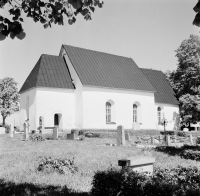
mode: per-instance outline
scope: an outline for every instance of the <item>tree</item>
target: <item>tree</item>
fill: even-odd
[[[176,56],[178,59],[178,66],[176,70],[174,71],[168,71],[166,74],[167,78],[169,81],[174,91],[179,102],[180,114],[183,121],[183,122],[188,123],[195,123],[200,121],[200,112],[199,108],[200,104],[200,37],[194,35],[190,35],[190,38],[183,41],[176,51]]]
[[[17,111],[19,111],[19,96],[17,87],[17,83],[15,82],[13,78],[12,78],[7,77],[1,80],[0,81],[0,112],[2,116],[3,120],[3,126],[5,126],[5,119],[12,114]]]
[[[91,20],[91,12],[94,12],[97,5],[100,9],[103,5],[103,1],[97,0],[50,0],[46,1],[40,0],[0,0],[0,8],[3,9],[6,5],[10,5],[11,8],[8,10],[13,20],[0,16],[0,40],[4,40],[9,34],[12,39],[16,37],[19,39],[24,39],[25,35],[26,35],[22,27],[23,18],[21,13],[23,13],[28,17],[32,18],[34,22],[40,22],[46,28],[51,27],[52,23],[60,25],[64,25],[63,18],[65,14],[68,18],[68,23],[71,25],[76,22],[76,15],[81,14],[85,20]]]

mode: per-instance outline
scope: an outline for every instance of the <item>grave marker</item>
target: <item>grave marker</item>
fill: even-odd
[[[130,141],[130,134],[129,133],[125,133],[125,140]]]
[[[11,139],[13,137],[14,127],[11,123],[10,126],[10,132],[9,130],[10,134]]]
[[[28,128],[29,126],[27,122],[29,120],[26,120],[23,125],[24,127],[24,132],[23,139],[26,141],[28,139],[29,135]]]
[[[57,139],[58,137],[58,127],[56,125],[53,130],[53,139]]]
[[[118,166],[122,166],[122,168],[126,167],[130,167],[133,171],[140,173],[146,173],[148,175],[152,176],[153,174],[153,165],[155,161],[155,158],[153,157],[148,157],[142,156],[144,157],[132,157],[125,159],[118,160]]]
[[[120,126],[117,127],[117,146],[124,145],[125,145],[125,138],[124,127],[120,125]]]

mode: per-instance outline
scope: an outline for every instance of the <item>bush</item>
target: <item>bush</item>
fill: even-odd
[[[30,141],[45,141],[45,137],[43,135],[39,134],[31,134],[28,139]]]
[[[79,129],[73,129],[72,128],[71,133],[75,133],[76,136],[80,135],[79,134]]]
[[[197,137],[196,140],[196,144],[200,144],[200,137]]]
[[[183,158],[188,159],[199,161],[200,161],[200,151],[194,150],[184,150],[186,151],[182,152],[180,156]]]
[[[5,126],[5,133],[7,133],[7,135],[10,131],[10,126],[7,124],[5,124],[4,128]]]
[[[85,137],[92,138],[99,138],[100,137],[100,133],[95,133],[87,132],[89,133],[85,133]]]
[[[106,171],[100,171],[96,172],[93,179],[92,184],[93,185],[91,190],[92,196],[115,196],[120,192],[121,184],[123,180],[123,177],[122,172],[114,169],[110,169]]]
[[[200,195],[200,172],[197,168],[187,167],[189,168],[183,167],[178,167],[171,169],[158,169],[160,168],[155,169],[153,176],[148,176],[144,174],[139,174],[134,172],[129,169],[125,170],[116,170],[110,169],[106,171],[97,172],[94,176],[92,183],[92,187],[91,192],[93,196],[99,196],[103,195],[106,196],[119,195],[128,196],[132,195],[137,196],[147,196],[145,195],[152,196],[158,195],[167,196],[195,196]]]
[[[160,131],[160,134],[163,135],[176,135],[176,132],[174,131]]]
[[[31,134],[35,134],[37,132],[35,130],[31,130]]]
[[[79,133],[79,135],[81,135],[85,136],[85,130],[80,130]]]
[[[180,131],[178,131],[177,134],[177,136],[182,137],[186,137],[187,136],[186,132]]]
[[[45,157],[40,157],[39,166],[38,164],[37,170],[40,172],[51,173],[56,172],[60,174],[63,174],[74,173],[78,172],[78,168],[74,163],[74,158],[70,159],[52,159],[50,156],[49,158]]]

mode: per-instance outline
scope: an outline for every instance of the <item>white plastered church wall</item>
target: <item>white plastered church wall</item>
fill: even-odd
[[[155,123],[156,117],[154,111],[155,106],[154,93],[141,92],[137,91],[133,91],[113,89],[100,88],[90,87],[83,87],[83,122],[84,128],[95,128],[112,129],[116,129],[118,125],[123,125],[125,129],[132,129],[133,117],[133,105],[135,102],[139,102],[141,111],[139,117],[138,115],[138,120],[140,124],[140,129],[155,129]],[[116,125],[110,124],[106,124],[106,110],[105,106],[107,101],[113,100],[115,107],[115,116],[114,118]]]
[[[36,108],[36,89],[34,88],[27,91],[21,93],[20,96],[20,130],[23,130],[23,124],[25,121],[25,120],[29,119],[29,130],[36,130],[36,120],[35,116]]]
[[[163,115],[167,121],[168,121],[166,126],[166,130],[179,130],[179,122],[180,118],[179,113],[179,107],[175,105],[159,103],[156,103],[155,106],[156,120],[156,129],[163,130],[164,130],[164,127],[162,125],[158,125],[158,121],[157,108],[160,107],[161,109],[161,119],[163,119]]]
[[[74,94],[74,99],[75,117],[75,128],[83,128],[83,105],[82,90],[83,86],[72,64],[65,50],[62,47],[61,52],[62,56],[64,56],[66,62],[69,69],[70,74],[74,85],[75,85]]]
[[[74,127],[74,94],[72,89],[67,89],[49,88],[45,88],[39,87],[38,89],[37,87],[36,116],[36,127],[39,127],[39,117],[42,116],[44,117],[44,126],[47,127],[54,127],[54,115],[56,114],[60,114],[61,118],[59,124],[59,129],[62,130],[66,130],[70,129]]]

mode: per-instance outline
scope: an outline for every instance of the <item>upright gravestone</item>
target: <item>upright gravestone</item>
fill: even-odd
[[[194,145],[193,140],[193,136],[191,135],[189,135],[189,141],[190,145]]]
[[[13,124],[10,124],[10,135],[11,139],[13,136],[14,128]]]
[[[129,133],[125,133],[125,140],[130,141],[130,134]]]
[[[23,138],[25,141],[28,139],[29,135],[28,128],[29,125],[26,120],[23,125],[24,129],[24,133]]]
[[[117,127],[117,144],[118,146],[123,145],[125,145],[125,138],[124,127],[120,125],[120,126]]]
[[[41,116],[39,118],[39,129],[40,133],[44,133],[44,118],[45,117]]]
[[[58,137],[58,127],[56,127],[58,126],[54,127],[53,132],[53,139],[57,139]]]

